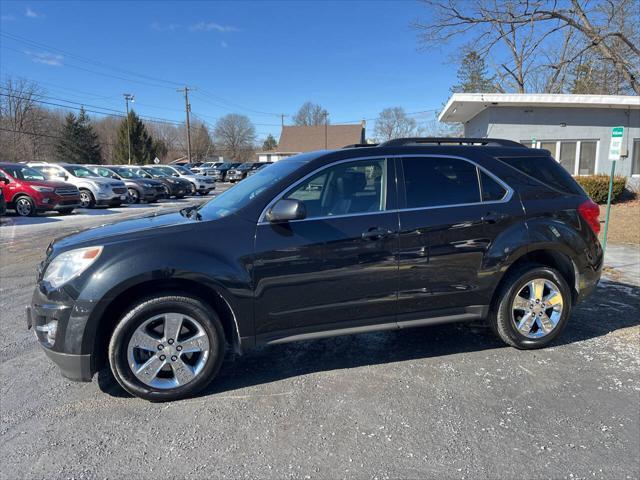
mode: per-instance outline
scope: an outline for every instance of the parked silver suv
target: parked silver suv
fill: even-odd
[[[199,174],[195,174],[185,167],[177,165],[150,165],[174,177],[180,177],[189,181],[192,187],[190,192],[193,196],[196,192],[206,196],[210,191],[215,189],[215,181],[211,178]]]
[[[103,205],[114,207],[120,206],[126,199],[127,189],[124,182],[118,180],[103,178],[82,165],[63,163],[28,162],[27,165],[43,173],[48,180],[63,180],[68,183],[75,185],[80,192],[80,208],[93,208],[94,206]]]

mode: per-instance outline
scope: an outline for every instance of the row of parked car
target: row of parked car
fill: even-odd
[[[234,163],[228,162],[206,162],[204,163],[197,163],[191,164],[190,169],[195,173],[214,178],[218,182],[229,182],[234,183],[240,181],[248,176],[252,175],[262,168],[274,162],[238,162]]]
[[[56,211],[63,215],[71,213],[75,208],[92,208],[98,206],[118,207],[123,204],[135,204],[143,201],[152,203],[164,198],[182,198],[188,195],[206,195],[215,189],[215,179],[195,173],[183,166],[151,165],[140,166],[116,165],[84,165],[61,163],[27,162],[25,163],[0,163],[0,214],[4,214],[7,208],[12,209],[20,216],[32,216],[41,212]]]

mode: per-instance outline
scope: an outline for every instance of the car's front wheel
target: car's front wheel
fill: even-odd
[[[23,217],[32,216],[36,215],[37,213],[36,207],[33,199],[27,196],[20,196],[15,202],[15,210],[18,215]]]
[[[534,349],[546,346],[559,336],[566,324],[571,310],[571,290],[563,276],[556,270],[545,266],[529,264],[507,274],[497,294],[489,320],[493,329],[505,343],[520,349]]]
[[[88,190],[84,189],[80,189],[80,208],[93,208],[95,205],[95,198],[92,193]]]
[[[109,360],[112,372],[120,385],[131,394],[152,401],[171,401],[193,395],[205,387],[215,377],[223,361],[225,344],[223,329],[218,316],[211,308],[196,298],[168,295],[144,300],[129,311],[118,324],[109,342]]]
[[[137,189],[133,188],[128,188],[125,202],[128,204],[136,204],[140,202],[140,195]]]

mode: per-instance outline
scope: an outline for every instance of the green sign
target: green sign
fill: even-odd
[[[612,128],[612,132],[610,146],[608,159],[611,161],[616,161],[620,160],[620,157],[623,139],[624,131],[624,127],[622,126]]]

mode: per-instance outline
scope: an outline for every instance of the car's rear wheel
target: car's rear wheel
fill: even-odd
[[[95,198],[92,193],[88,190],[84,189],[80,189],[80,208],[93,208],[95,205]]]
[[[191,184],[190,187],[190,195],[194,196],[195,195],[197,194],[197,190],[195,185],[193,184]]]
[[[22,196],[15,200],[15,210],[18,215],[24,217],[37,215],[37,211],[33,199],[27,196]]]
[[[571,291],[566,281],[558,271],[545,266],[530,264],[507,274],[497,295],[495,304],[489,318],[492,328],[505,343],[520,349],[532,349],[544,347],[558,337],[566,325],[571,309]]]
[[[224,333],[219,318],[211,308],[196,298],[169,295],[144,300],[128,312],[117,325],[109,343],[109,360],[112,372],[120,385],[131,394],[152,401],[171,401],[193,395],[208,385],[218,372],[224,356]]]

